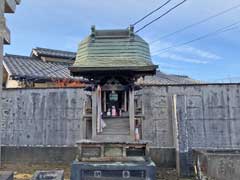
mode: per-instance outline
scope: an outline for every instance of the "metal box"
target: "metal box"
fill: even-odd
[[[72,164],[71,173],[71,180],[128,180],[126,179],[133,180],[155,180],[156,168],[155,164],[151,161],[147,162],[97,162],[80,162],[76,161]]]

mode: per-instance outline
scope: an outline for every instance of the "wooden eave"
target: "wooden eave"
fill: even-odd
[[[5,13],[14,13],[15,12],[17,3],[18,3],[19,5],[20,1],[12,0],[4,0],[5,2]]]
[[[69,67],[70,72],[71,70],[71,75],[74,76],[82,76],[84,77],[91,78],[103,76],[116,75],[133,77],[138,76],[153,75],[156,73],[156,69],[159,67],[157,65],[153,65],[151,66],[146,66],[138,67],[140,66],[124,67],[82,67]]]
[[[116,71],[121,72],[137,72],[142,72],[147,71],[145,72],[153,71],[155,72],[158,67],[157,65],[153,65],[151,66],[139,66],[117,67],[69,67],[69,69],[73,74],[76,73],[82,73],[103,72],[103,73],[108,72]]]

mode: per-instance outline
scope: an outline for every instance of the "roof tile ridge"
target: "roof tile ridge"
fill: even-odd
[[[63,50],[55,49],[49,48],[35,47],[37,48],[33,48],[33,50],[41,50],[54,51],[63,52],[67,53],[76,54],[76,52]]]

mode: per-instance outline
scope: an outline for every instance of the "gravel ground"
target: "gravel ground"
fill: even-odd
[[[32,176],[33,173],[37,170],[51,170],[55,169],[60,170],[64,170],[64,172],[65,180],[69,180],[70,174],[70,165],[62,164],[54,165],[18,165],[6,164],[8,165],[3,165],[3,166],[0,170],[3,170],[14,171],[14,179],[17,180],[30,180]],[[164,169],[158,168],[157,173],[157,180],[177,180],[176,170],[174,169]]]

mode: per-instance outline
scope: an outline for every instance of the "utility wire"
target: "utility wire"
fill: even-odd
[[[216,30],[216,31],[209,33],[205,35],[199,37],[192,40],[181,43],[165,48],[155,52],[153,54],[157,53],[160,54],[164,53],[164,52],[174,48],[186,45],[194,42],[197,41],[207,38],[211,36],[217,35],[225,32],[233,30],[239,28],[237,27],[233,27],[235,26],[239,24],[240,24],[240,21],[238,21],[232,24]]]
[[[176,34],[184,31],[188,29],[198,25],[206,22],[216,17],[220,16],[240,7],[240,4],[239,4],[235,6],[225,10],[213,15],[199,21],[192,24],[186,26],[180,29],[168,34],[164,35],[156,40],[155,40],[151,42],[150,43],[150,44],[158,42],[160,40],[167,38]]]
[[[136,31],[135,33],[137,33],[141,31],[156,21],[160,19],[175,9],[187,1],[188,0],[183,0],[183,1],[171,8],[164,13],[162,15],[148,23]]]
[[[142,18],[135,22],[133,25],[134,26],[141,22],[148,17],[162,8],[172,1],[173,0],[169,0],[162,5],[149,13]]]

